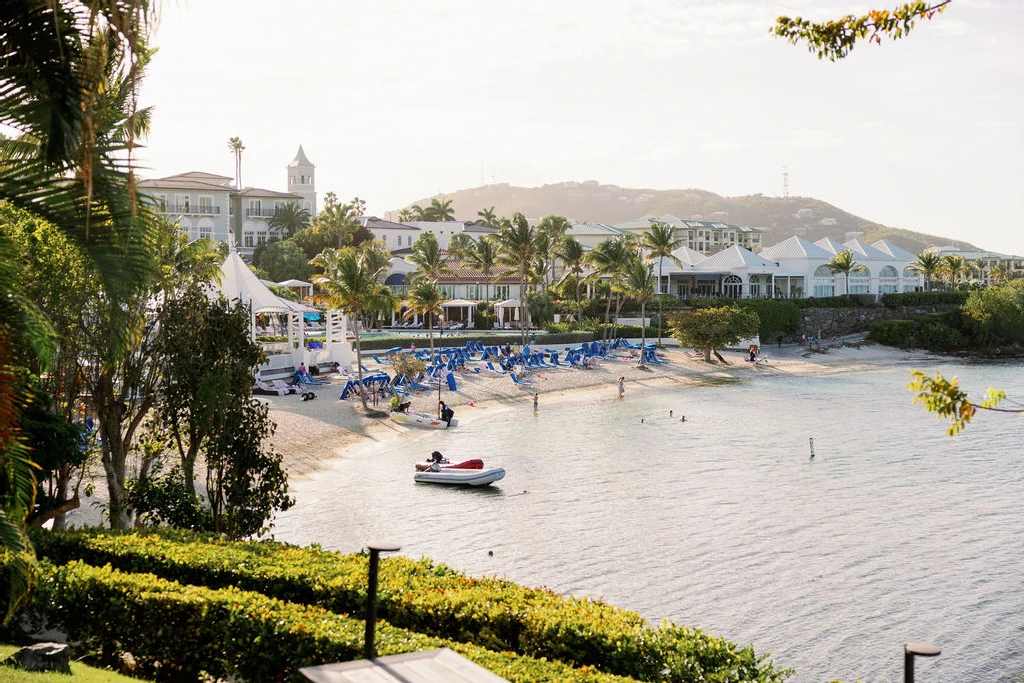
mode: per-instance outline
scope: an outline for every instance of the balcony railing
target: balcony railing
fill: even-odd
[[[222,207],[209,205],[189,206],[180,205],[174,206],[169,205],[163,208],[163,212],[169,214],[194,215],[219,215]]]
[[[260,208],[247,208],[245,211],[245,217],[269,218],[277,214],[278,209],[273,207],[264,207]]]

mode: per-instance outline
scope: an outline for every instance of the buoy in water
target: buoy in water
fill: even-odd
[[[810,458],[813,459],[815,456],[814,442],[814,438],[810,436],[809,441]]]

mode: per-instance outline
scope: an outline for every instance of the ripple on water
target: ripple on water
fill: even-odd
[[[703,629],[771,654],[780,666],[796,668],[798,683],[828,680],[897,680],[902,670],[902,642],[921,639],[941,644],[943,655],[918,666],[933,681],[996,681],[1024,672],[1022,559],[1024,547],[1023,431],[1013,417],[982,415],[957,439],[946,438],[943,425],[909,402],[907,367],[896,369],[812,377],[781,376],[754,383],[714,382],[691,388],[643,388],[618,398],[553,403],[540,413],[507,410],[381,453],[359,454],[296,486],[297,506],[278,518],[277,538],[353,552],[374,536],[395,539],[410,557],[427,556],[473,575],[496,575],[570,594],[601,598],[658,622],[663,618]],[[448,455],[477,456],[507,469],[507,477],[488,491],[461,491],[411,483],[412,463],[436,445]],[[1024,384],[1021,364],[924,367],[958,376],[969,391],[983,391],[990,384],[1011,389]],[[810,460],[808,439],[814,437],[816,457]]]

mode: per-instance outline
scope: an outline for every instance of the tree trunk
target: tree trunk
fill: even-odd
[[[357,378],[359,385],[359,392],[364,412],[368,409],[365,387],[363,383],[361,356],[361,349],[360,338],[358,328],[358,319],[354,326],[354,332],[356,347],[356,353],[357,357],[356,362]]]
[[[659,296],[659,312],[658,335],[658,342],[659,348],[662,344],[662,330],[663,308],[663,297]],[[659,260],[659,279],[656,294],[661,294],[660,291],[661,282],[663,275],[663,258]]]
[[[644,357],[646,343],[646,339],[645,335],[646,331],[646,327],[644,323],[645,315],[645,304],[641,303],[641,340],[640,359],[638,364],[641,368],[645,366]]]

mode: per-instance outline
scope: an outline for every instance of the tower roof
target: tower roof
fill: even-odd
[[[315,166],[312,162],[308,160],[301,145],[300,145],[295,157],[288,165],[288,168],[300,166]]]

